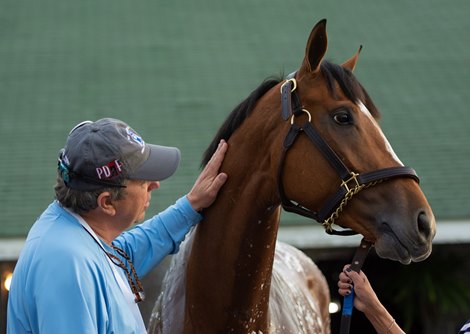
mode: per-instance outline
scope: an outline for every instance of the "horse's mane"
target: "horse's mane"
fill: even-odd
[[[216,149],[221,139],[228,140],[233,133],[243,122],[251,112],[260,98],[268,91],[283,80],[279,78],[268,78],[262,82],[260,86],[255,89],[248,97],[235,107],[219,129],[213,140],[204,153],[201,165],[205,166],[212,156]],[[330,93],[333,97],[337,97],[335,81],[347,98],[354,102],[361,101],[366,105],[374,118],[379,118],[379,113],[373,102],[364,88],[355,77],[352,72],[338,65],[325,60],[320,67],[322,73],[327,83],[328,89]]]
[[[268,78],[262,82],[260,86],[253,91],[249,96],[235,107],[219,129],[213,140],[204,153],[201,165],[205,166],[212,156],[216,149],[221,139],[228,140],[233,133],[243,122],[250,114],[259,99],[272,88],[283,80],[280,78]]]

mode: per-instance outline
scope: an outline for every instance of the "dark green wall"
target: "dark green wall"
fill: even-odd
[[[266,77],[295,70],[302,60],[306,40],[313,25],[321,18],[328,18],[329,46],[328,59],[341,62],[351,56],[361,43],[364,47],[356,73],[381,110],[383,129],[403,162],[414,167],[422,178],[422,185],[439,219],[470,218],[469,194],[470,132],[466,129],[470,122],[468,90],[470,86],[469,1],[459,0],[451,2],[422,0],[377,2],[372,0],[357,2],[299,0],[293,1],[267,0],[234,1],[204,0],[197,1],[127,0],[57,0],[27,1],[5,0],[0,3],[0,210],[0,237],[24,236],[36,217],[52,199],[57,153],[63,145],[69,129],[79,121],[110,116],[123,119],[140,132],[146,141],[179,146],[183,155],[181,168],[172,179],[165,181],[153,200],[155,204],[150,214],[162,209],[188,190],[198,173],[201,154],[230,110]],[[305,222],[296,216],[284,216],[284,223]]]

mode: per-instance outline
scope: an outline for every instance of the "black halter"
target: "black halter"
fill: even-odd
[[[296,91],[297,85],[294,72],[288,76],[281,88],[282,116],[285,121],[291,118],[291,126],[284,141],[278,172],[278,184],[279,192],[283,209],[315,220],[322,224],[328,234],[343,235],[353,235],[358,233],[352,230],[337,231],[331,227],[349,201],[353,196],[362,190],[391,178],[400,177],[412,178],[419,183],[419,179],[414,169],[404,166],[386,168],[370,172],[360,174],[352,171],[347,167],[328,144],[324,140],[312,124],[310,112],[302,107],[299,96]],[[283,181],[284,163],[287,151],[294,143],[297,137],[302,131],[307,135],[310,140],[319,150],[336,171],[341,179],[341,185],[337,192],[330,196],[321,209],[317,212],[311,210],[287,198],[284,189]],[[300,126],[294,123],[294,118],[304,113],[308,115],[309,120]]]

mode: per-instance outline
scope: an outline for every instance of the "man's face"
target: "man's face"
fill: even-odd
[[[125,197],[115,202],[116,210],[116,218],[127,228],[136,223],[142,221],[145,217],[145,212],[149,206],[151,197],[151,192],[160,187],[160,183],[156,181],[129,180],[126,185],[125,193]]]

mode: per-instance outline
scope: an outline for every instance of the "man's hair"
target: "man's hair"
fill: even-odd
[[[97,207],[97,199],[100,194],[104,192],[109,192],[112,200],[119,200],[125,197],[126,192],[125,188],[119,187],[104,187],[100,189],[89,191],[83,191],[71,189],[66,186],[62,178],[58,175],[54,189],[55,191],[55,198],[65,207],[78,214],[83,214],[89,212]]]

